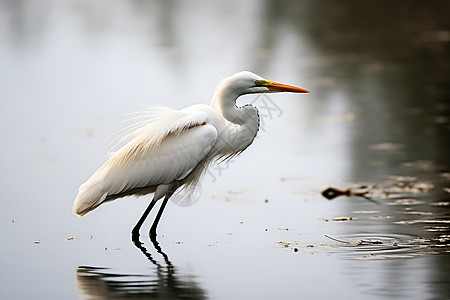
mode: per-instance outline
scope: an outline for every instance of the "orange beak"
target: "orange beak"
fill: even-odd
[[[265,81],[261,84],[266,87],[271,91],[280,92],[285,92],[304,93],[309,93],[311,92],[307,90],[302,88],[284,84],[270,81]]]

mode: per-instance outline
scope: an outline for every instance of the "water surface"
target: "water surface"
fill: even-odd
[[[449,209],[450,167],[449,159],[450,71],[449,54],[450,28],[447,1],[378,1],[369,4],[355,1],[215,1],[186,3],[179,1],[46,1],[42,3],[4,0],[0,2],[0,94],[2,113],[0,132],[4,140],[0,152],[2,194],[0,264],[0,296],[6,299],[126,299],[159,297],[167,299],[449,299]],[[149,202],[151,197],[121,199],[105,205],[80,219],[70,212],[79,185],[102,164],[111,146],[108,137],[125,126],[126,115],[148,105],[164,105],[179,109],[194,103],[208,103],[219,79],[246,68],[270,79],[311,89],[312,95],[271,95],[267,97],[244,97],[238,102],[259,105],[262,122],[258,138],[241,156],[222,166],[213,166],[200,184],[197,203],[186,208],[170,202],[160,223],[157,247],[144,234],[151,224],[144,224],[141,250],[132,243],[129,232]],[[365,193],[366,197],[345,195],[328,201],[320,193],[328,187]]]

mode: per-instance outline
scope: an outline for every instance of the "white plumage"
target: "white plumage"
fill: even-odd
[[[126,144],[113,154],[80,188],[73,205],[73,212],[81,216],[94,209],[105,202],[132,194],[141,195],[155,193],[153,200],[133,230],[133,236],[138,235],[139,229],[156,201],[165,196],[165,200],[151,229],[151,234],[156,235],[156,226],[168,199],[180,187],[192,192],[205,169],[215,160],[229,158],[239,154],[253,142],[259,128],[259,117],[257,109],[251,105],[236,108],[236,99],[242,94],[285,91],[307,93],[304,89],[268,81],[253,73],[244,71],[224,79],[218,86],[213,101],[217,109],[207,105],[197,104],[178,111],[164,107],[151,107],[136,118],[136,124],[120,140]]]

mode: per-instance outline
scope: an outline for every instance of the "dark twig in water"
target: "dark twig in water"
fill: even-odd
[[[354,196],[361,197],[367,200],[376,204],[379,204],[379,202],[367,196],[370,192],[368,189],[361,191],[357,192],[353,191],[349,188],[348,188],[344,190],[340,190],[332,187],[326,188],[328,189],[323,190],[321,194],[326,198],[329,200],[331,200],[337,197],[342,196],[348,196],[346,197]]]
[[[332,240],[350,245],[354,246],[363,245],[379,245],[384,243],[380,241],[374,241],[358,239],[347,241],[337,239],[327,235],[324,236]]]
[[[332,240],[343,243],[348,244],[350,244],[348,241],[340,240],[327,235],[324,236]]]
[[[376,183],[368,185],[364,184],[349,187],[346,189],[341,190],[333,187],[329,187],[321,192],[324,197],[330,200],[340,196],[348,196],[346,197],[354,196],[361,197],[369,201],[379,204],[379,202],[375,199],[398,198],[406,198],[415,197],[421,194],[428,193],[434,186],[431,182],[423,181],[411,176],[390,176],[387,178],[378,180]]]

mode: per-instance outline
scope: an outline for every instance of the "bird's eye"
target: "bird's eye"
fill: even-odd
[[[255,80],[255,84],[256,86],[260,86],[264,84],[264,80]]]

